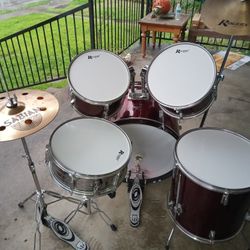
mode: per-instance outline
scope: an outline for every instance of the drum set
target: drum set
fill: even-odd
[[[22,207],[33,195],[37,196],[37,225],[35,240],[41,241],[39,226],[41,222],[53,230],[56,235],[76,249],[90,249],[89,245],[83,241],[73,232],[68,223],[81,208],[86,207],[88,216],[93,211],[101,213],[105,222],[115,231],[117,227],[111,221],[107,214],[98,207],[94,199],[106,195],[114,199],[117,189],[124,180],[128,186],[130,213],[130,223],[132,227],[138,227],[140,223],[140,211],[143,198],[144,185],[148,182],[158,182],[171,176],[171,187],[169,192],[167,208],[174,225],[167,242],[166,249],[170,247],[170,241],[176,227],[193,239],[206,243],[212,243],[230,239],[241,230],[250,206],[250,184],[248,178],[250,174],[250,142],[247,138],[228,130],[213,128],[203,128],[209,109],[216,99],[218,84],[223,78],[223,66],[217,74],[215,62],[209,51],[199,45],[187,42],[182,42],[168,46],[158,54],[150,64],[142,69],[140,75],[142,81],[135,81],[135,71],[133,67],[128,67],[122,58],[111,52],[99,49],[86,51],[76,56],[69,65],[68,77],[71,105],[81,116],[62,123],[52,132],[45,154],[45,161],[51,176],[56,184],[72,195],[64,196],[55,192],[42,190],[35,169],[25,138],[43,128],[53,120],[59,109],[59,105],[55,97],[47,92],[34,90],[17,90],[12,97],[8,91],[0,96],[0,141],[21,139],[36,188],[35,192],[18,205]],[[65,199],[78,205],[63,222],[47,214],[47,205],[44,199],[45,193],[60,200]],[[200,127],[186,132],[180,136],[180,122],[184,119],[190,119],[203,114]]]

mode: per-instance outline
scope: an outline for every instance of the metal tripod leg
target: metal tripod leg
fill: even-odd
[[[21,208],[23,208],[25,203],[29,200],[33,198],[32,197],[36,195],[36,191],[33,192],[33,193],[26,198],[21,202],[18,203],[18,206]]]
[[[82,213],[86,215],[90,215],[93,214],[98,213],[103,221],[110,227],[112,231],[117,231],[117,226],[114,224],[113,224],[111,219],[104,211],[100,209],[96,202],[89,198],[85,198],[87,199],[84,199],[79,202],[78,203],[77,207],[68,214],[64,220],[65,223],[69,223],[75,216],[77,213],[78,212]],[[81,210],[83,206],[87,209],[87,211],[83,211]],[[76,203],[73,201],[66,199],[70,202]],[[96,212],[92,212],[92,209],[96,210],[94,211]]]
[[[175,226],[174,226],[171,231],[168,238],[167,243],[165,247],[166,250],[169,250],[170,248],[170,246],[171,240],[175,230]]]
[[[28,166],[32,175],[33,180],[36,188],[36,192],[39,198],[40,203],[43,209],[44,208],[46,207],[43,197],[43,194],[38,178],[36,174],[35,167],[35,166],[31,158],[30,154],[25,138],[21,138],[21,139],[25,153],[25,157],[26,157],[28,162]],[[30,198],[33,196],[30,196],[24,200],[26,202]]]

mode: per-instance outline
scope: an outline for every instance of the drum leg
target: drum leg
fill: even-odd
[[[171,240],[175,230],[175,226],[174,226],[171,231],[168,238],[167,243],[165,247],[166,250],[169,250],[170,248],[170,246]]]
[[[21,202],[18,203],[18,206],[21,208],[23,208],[25,203],[29,200],[31,199],[31,201],[33,197],[36,193],[36,191],[33,192],[33,193],[26,198]]]

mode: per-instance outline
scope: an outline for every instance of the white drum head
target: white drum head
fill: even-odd
[[[248,139],[229,131],[217,129],[212,129],[207,128],[203,129],[198,129],[187,133],[177,142],[176,149],[176,155],[180,164],[182,169],[196,181],[198,180],[216,188],[217,187],[225,189],[241,189],[250,188],[250,142]]]
[[[111,102],[116,100],[120,98],[127,90],[129,86],[130,80],[130,76],[129,71],[127,66],[120,57],[110,52],[101,50],[94,50],[85,52],[76,57],[72,62],[69,68],[68,76],[70,85],[79,97],[93,102],[100,103]]]
[[[144,177],[151,180],[160,179],[160,177],[165,175],[170,172],[173,168],[174,164],[174,149],[176,140],[170,133],[166,132],[161,129],[148,125],[144,124],[139,124],[130,123],[119,125],[126,133],[129,137],[132,143],[132,153],[128,168],[128,170],[131,170],[131,178],[135,177],[136,156],[139,155],[144,158],[140,161],[140,168],[144,173]]]
[[[107,121],[96,118],[83,118],[79,119],[74,119],[65,123],[56,129],[50,140],[50,144],[53,156],[64,168],[77,173],[87,175],[104,175],[118,170],[128,162],[131,152],[131,144],[129,139],[125,133],[117,126]]]
[[[210,53],[202,47],[198,45],[190,43],[178,43],[169,47],[163,51],[154,59],[149,68],[147,76],[148,87],[152,95],[161,105],[172,108],[187,108],[192,106],[208,94],[214,83],[216,75],[216,68],[214,60]]]

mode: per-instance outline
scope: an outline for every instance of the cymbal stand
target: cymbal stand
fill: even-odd
[[[32,175],[33,180],[36,187],[36,191],[32,195],[25,199],[25,200],[20,206],[20,202],[19,205],[19,207],[23,207],[21,205],[29,199],[35,194],[37,195],[36,205],[35,214],[35,219],[37,224],[36,229],[36,231],[34,235],[34,249],[36,249],[36,245],[37,239],[38,241],[38,249],[41,249],[41,234],[40,230],[41,214],[43,214],[46,209],[46,205],[44,199],[43,194],[37,175],[36,176],[35,166],[30,155],[30,154],[25,138],[21,138],[22,143],[25,153],[25,158],[26,158],[28,162],[28,166]]]
[[[217,73],[216,80],[214,85],[215,99],[216,101],[217,95],[217,91],[218,85],[220,81],[223,81],[224,77],[222,73],[224,69],[229,53],[231,49],[234,38],[234,36],[230,36],[230,37],[227,49],[222,62],[219,72]],[[199,128],[203,127],[204,124],[208,114],[209,110],[209,107],[205,112],[203,116]]]

